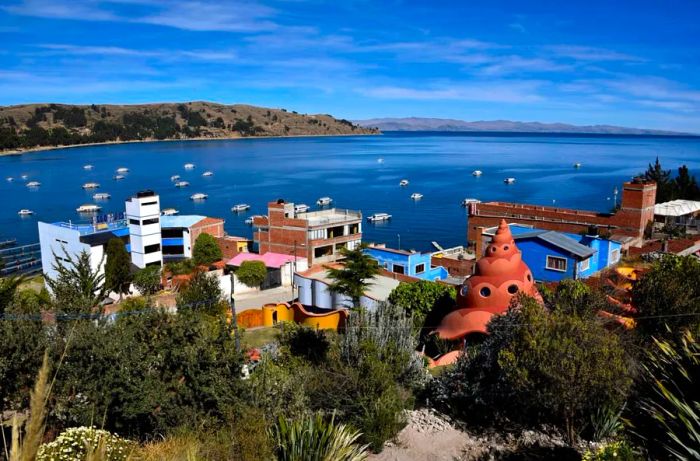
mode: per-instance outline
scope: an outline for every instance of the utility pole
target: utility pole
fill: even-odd
[[[401,238],[400,234],[397,234],[398,240],[398,248],[400,251],[401,247]]]
[[[237,316],[235,304],[234,293],[234,275],[233,271],[230,272],[231,286],[231,292],[229,301],[232,319],[232,325],[233,329],[235,346],[236,352],[240,354],[241,350],[240,343],[240,334],[237,323]]]

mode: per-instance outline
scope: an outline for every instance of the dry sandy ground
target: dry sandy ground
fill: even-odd
[[[468,436],[459,430],[452,428],[439,432],[431,433],[419,432],[411,426],[407,426],[400,433],[396,441],[388,446],[379,454],[371,455],[368,460],[375,461],[451,461],[457,459],[464,459],[464,451],[468,442]]]

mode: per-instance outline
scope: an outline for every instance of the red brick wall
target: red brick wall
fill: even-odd
[[[473,274],[475,264],[475,260],[460,260],[448,258],[441,258],[431,257],[431,264],[434,266],[441,266],[446,268],[451,276],[460,277],[465,277]]]
[[[196,224],[190,228],[190,236],[192,248],[193,248],[197,237],[203,233],[206,233],[215,237],[219,238],[225,236],[224,227],[224,220],[218,220],[217,222],[213,222],[202,225]]]

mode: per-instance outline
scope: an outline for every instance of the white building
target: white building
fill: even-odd
[[[151,190],[138,192],[135,196],[128,199],[125,204],[126,208],[126,218],[128,222],[131,259],[133,264],[137,267],[142,268],[153,265],[162,266],[163,259],[162,248],[160,214],[160,197]]]

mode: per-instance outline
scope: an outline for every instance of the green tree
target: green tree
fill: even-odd
[[[695,200],[700,200],[700,188],[694,175],[691,175],[687,166],[683,164],[678,170],[678,175],[674,180],[674,184],[678,199]]]
[[[456,294],[454,287],[430,281],[420,281],[415,283],[400,283],[390,294],[387,301],[392,304],[403,308],[409,316],[413,316],[415,325],[419,328],[423,326],[429,314],[435,311],[437,315],[430,317],[439,317],[436,321],[443,317],[454,305]]]
[[[222,259],[222,253],[221,249],[218,245],[216,239],[208,233],[202,233],[197,238],[194,245],[193,252],[192,252],[195,263],[199,265],[208,265],[213,263]]]
[[[643,276],[634,286],[632,292],[632,304],[638,309],[640,317],[645,317],[638,321],[638,330],[648,339],[653,336],[658,338],[670,335],[680,335],[684,329],[697,330],[700,326],[700,268],[700,262],[694,256],[673,256],[669,255],[656,262],[650,271]]]
[[[21,277],[15,277],[12,276],[8,277],[0,278],[0,315],[2,315],[9,306],[15,297],[18,288],[23,280]]]
[[[140,270],[134,275],[133,282],[134,284],[141,294],[146,295],[151,295],[156,293],[161,287],[161,271],[159,266],[149,266]]]
[[[341,249],[340,252],[343,257],[343,267],[339,268],[327,267],[328,277],[333,281],[329,285],[329,291],[350,297],[355,309],[360,308],[360,302],[361,298],[365,293],[368,287],[372,284],[371,280],[381,271],[376,260],[363,251],[367,248],[366,244],[356,246],[352,251],[346,248]]]
[[[671,170],[664,170],[661,165],[658,156],[657,156],[654,164],[649,164],[648,168],[642,176],[644,179],[656,182],[657,186],[656,201],[658,203],[666,202],[673,199],[674,191],[673,183],[671,177]]]
[[[55,310],[60,313],[82,313],[89,312],[104,299],[107,290],[103,274],[92,268],[90,253],[83,251],[76,257],[66,253],[61,261],[53,255],[57,262],[53,267],[57,274],[55,278],[48,277],[44,280],[52,293]]]
[[[245,285],[252,288],[259,287],[264,281],[267,275],[267,269],[265,265],[262,261],[254,261],[244,261],[235,272],[236,277]]]
[[[107,290],[117,292],[122,300],[122,295],[129,292],[129,286],[132,280],[131,269],[131,260],[122,240],[118,238],[111,238],[106,245],[105,283]]]
[[[217,277],[202,271],[196,271],[186,286],[182,289],[177,298],[178,311],[188,309],[206,312],[213,315],[220,315],[226,308],[223,298],[223,293],[220,287]]]

